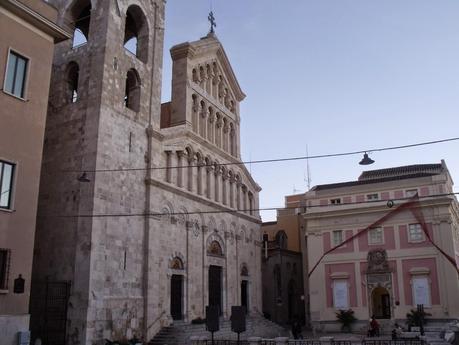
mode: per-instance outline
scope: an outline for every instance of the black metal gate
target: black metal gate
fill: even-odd
[[[66,343],[67,309],[71,285],[69,281],[48,281],[43,284],[35,284],[32,288],[31,311],[31,328],[33,340],[40,338],[43,344],[52,345],[62,345]]]

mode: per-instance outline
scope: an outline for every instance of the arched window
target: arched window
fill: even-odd
[[[212,241],[209,246],[208,249],[208,254],[214,255],[223,256],[223,252],[221,247],[218,241]]]
[[[280,249],[286,249],[287,247],[287,237],[286,233],[282,230],[281,230],[276,233],[276,241]]]
[[[79,71],[79,67],[77,63],[75,62],[70,62],[67,68],[67,83],[68,87],[67,92],[67,101],[70,103],[75,103],[78,99],[78,89]]]
[[[184,266],[182,260],[178,257],[174,257],[174,258],[170,263],[170,268],[172,269],[179,270],[183,270],[184,268]]]
[[[66,18],[67,22],[71,27],[74,33],[73,38],[72,47],[80,46],[88,42],[89,36],[89,31],[91,12],[91,4],[90,0],[82,0],[80,1],[76,1],[71,10],[70,15]]]
[[[139,6],[135,5],[130,5],[126,13],[125,29],[124,40],[124,47],[142,61],[146,63],[148,58],[148,42],[149,32],[146,18],[143,12]]]
[[[243,276],[247,276],[249,275],[247,266],[244,263],[242,266],[240,275]]]
[[[135,69],[130,69],[127,74],[126,79],[125,94],[124,101],[124,105],[128,108],[136,112],[140,111],[140,79],[138,74]]]

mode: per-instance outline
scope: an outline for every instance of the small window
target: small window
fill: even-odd
[[[2,161],[0,161],[0,208],[7,209],[11,209],[11,201],[13,181],[14,168],[13,164]]]
[[[10,250],[6,249],[0,248],[0,290],[7,290],[8,288],[8,276],[9,266],[10,254]]]
[[[8,59],[8,63],[4,88],[6,92],[18,97],[24,98],[25,90],[26,77],[28,64],[28,59],[10,50]]]
[[[370,201],[379,200],[379,196],[378,193],[374,193],[370,194],[367,194],[366,197],[367,201]]]
[[[416,189],[409,189],[411,190],[406,190],[405,195],[406,193],[406,197],[411,197],[415,196],[418,192],[418,190]]]
[[[78,99],[78,89],[79,71],[79,67],[77,63],[73,62],[71,62],[68,67],[67,79],[68,85],[68,94],[67,98],[69,103],[75,103]]]
[[[282,249],[287,249],[287,236],[285,232],[286,231],[281,230],[276,233],[276,240],[279,248]]]
[[[335,247],[343,242],[343,231],[341,230],[336,230],[332,232],[332,243]]]
[[[422,229],[421,224],[410,224],[408,229],[409,235],[409,242],[422,242],[425,240],[424,233]]]
[[[140,109],[140,79],[138,74],[135,69],[130,69],[127,74],[126,79],[124,105],[128,108],[138,113]]]
[[[368,241],[370,245],[381,244],[383,244],[383,233],[382,228],[378,227],[379,228],[373,228],[369,230],[368,235]]]
[[[335,199],[330,199],[330,204],[341,204],[341,199],[339,198],[333,198]]]

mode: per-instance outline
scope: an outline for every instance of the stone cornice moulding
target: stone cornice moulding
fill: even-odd
[[[342,207],[344,206],[333,206],[329,205],[325,206],[319,206],[311,208],[309,210],[314,210],[312,213],[308,213],[308,209],[303,215],[304,219],[307,220],[327,218],[333,217],[348,216],[363,214],[367,214],[379,212],[389,212],[394,209],[399,205],[397,205],[392,208],[388,208],[386,204],[382,205],[378,203],[379,204],[375,206],[353,207],[350,205],[344,209]],[[443,206],[447,206],[451,204],[454,200],[450,198],[444,197],[433,199],[419,200],[420,206],[422,208],[436,207]],[[315,211],[314,209],[318,209],[320,208],[323,210]],[[329,209],[333,207],[336,210]]]
[[[171,57],[173,61],[184,58],[190,58],[194,57],[196,50],[189,42],[186,42],[173,46],[170,50]]]
[[[53,37],[55,43],[57,43],[71,38],[73,35],[62,28],[52,21],[29,7],[21,2],[16,0],[0,0],[0,5],[10,11],[17,16],[22,19],[34,26],[43,32]],[[52,7],[51,5],[47,4],[47,6]]]
[[[425,275],[429,275],[430,273],[430,269],[426,267],[414,267],[409,270],[410,275],[412,276]]]
[[[144,183],[164,189],[175,194],[178,194],[194,201],[199,202],[215,209],[223,211],[249,221],[249,222],[261,225],[262,223],[261,218],[251,216],[241,212],[234,209],[228,208],[222,205],[221,205],[185,190],[180,189],[176,187],[157,180],[153,178],[146,178]],[[162,216],[152,215],[153,218],[158,217],[158,219]]]
[[[348,272],[335,272],[330,274],[330,278],[333,280],[344,279],[348,279],[350,276]]]

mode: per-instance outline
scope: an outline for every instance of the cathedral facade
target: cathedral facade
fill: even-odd
[[[172,95],[170,103],[160,104],[165,1],[129,0],[105,1],[89,0],[49,0],[58,10],[62,25],[75,32],[75,40],[56,45],[46,128],[32,282],[32,334],[53,344],[100,344],[104,338],[120,340],[136,337],[149,340],[163,327],[176,320],[190,321],[205,317],[205,306],[218,305],[222,317],[229,319],[233,305],[244,305],[249,314],[261,312],[261,273],[259,187],[240,160],[240,103],[245,96],[238,83],[222,45],[213,32],[195,42],[179,44],[170,50],[173,61]]]

